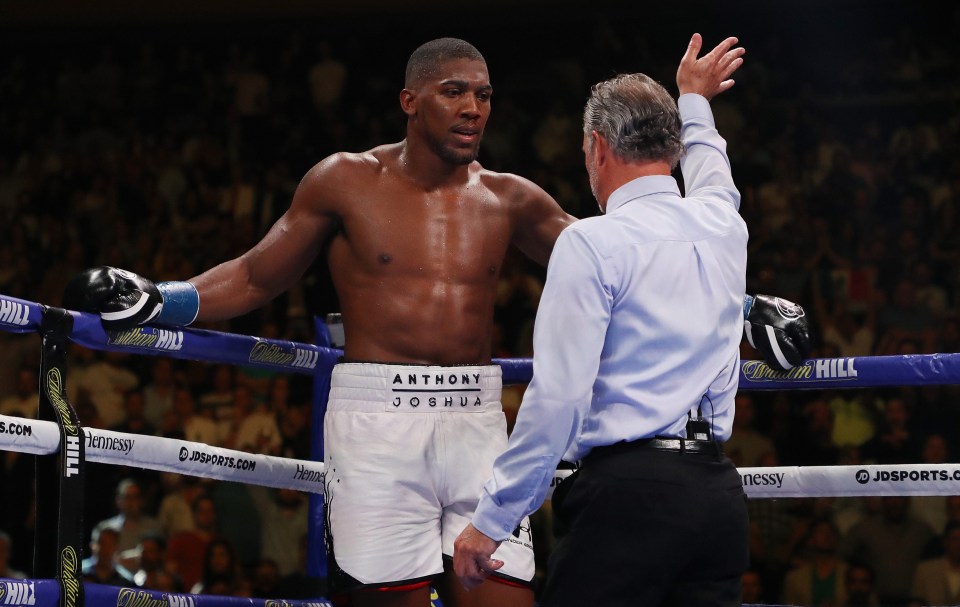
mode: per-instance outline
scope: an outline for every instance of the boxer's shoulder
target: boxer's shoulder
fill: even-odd
[[[527,178],[515,174],[496,172],[480,168],[478,178],[485,191],[491,192],[495,198],[509,210],[513,216],[522,221],[554,216],[566,218],[565,214],[553,198],[543,188]]]
[[[326,157],[317,163],[307,172],[305,179],[317,180],[351,178],[361,177],[368,178],[382,172],[397,163],[398,154],[396,150],[391,150],[392,146],[381,146],[362,152],[337,152]]]
[[[482,184],[505,198],[521,200],[543,192],[542,188],[530,180],[517,174],[502,172],[498,172],[483,168],[476,162],[475,176]]]
[[[392,160],[386,145],[363,152],[338,152],[324,158],[308,170],[299,183],[293,202],[293,208],[300,208],[343,216],[359,206],[364,202],[385,198],[385,192],[396,187],[385,173]]]

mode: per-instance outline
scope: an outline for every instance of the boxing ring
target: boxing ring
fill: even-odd
[[[310,494],[307,575],[325,579],[322,428],[331,371],[343,351],[332,347],[327,324],[316,321],[317,344],[307,344],[189,328],[159,328],[146,326],[122,332],[105,332],[97,316],[61,309],[0,295],[0,330],[15,333],[40,333],[42,342],[39,418],[29,419],[0,415],[0,449],[37,454],[37,527],[34,561],[35,580],[0,580],[0,607],[77,607],[84,604],[124,607],[228,607],[241,604],[259,607],[320,607],[331,604],[323,597],[308,600],[258,599],[163,593],[146,589],[103,586],[82,582],[80,568],[83,552],[83,523],[81,519],[86,462],[130,466],[220,480],[299,490]],[[314,395],[310,460],[297,460],[243,452],[187,441],[82,427],[66,396],[66,349],[69,341],[93,349],[263,368],[281,372],[312,375]],[[817,466],[739,468],[748,498],[960,495],[960,464]],[[922,355],[813,359],[787,372],[777,372],[759,360],[741,361],[740,390],[847,389],[891,386],[960,384],[960,354],[926,354]],[[531,359],[494,359],[502,368],[504,385],[527,383],[532,375]],[[553,486],[572,472],[557,470]]]

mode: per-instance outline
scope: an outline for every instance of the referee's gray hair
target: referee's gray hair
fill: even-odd
[[[643,73],[622,74],[594,85],[584,110],[583,129],[589,140],[590,132],[595,131],[606,139],[613,153],[625,160],[640,161],[644,160],[669,162],[671,168],[675,167],[684,151],[680,136],[681,122],[676,102],[663,86]]]

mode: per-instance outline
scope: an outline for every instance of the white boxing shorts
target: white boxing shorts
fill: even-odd
[[[331,580],[337,586],[396,586],[423,581],[443,571],[443,556],[452,557],[454,540],[471,520],[484,484],[491,475],[494,459],[507,447],[506,421],[501,406],[501,369],[498,365],[450,367],[369,363],[340,363],[333,368],[328,406],[324,421],[327,542]],[[516,532],[500,545],[493,557],[506,563],[497,573],[506,579],[528,584],[534,573],[534,559],[529,522],[526,517]]]

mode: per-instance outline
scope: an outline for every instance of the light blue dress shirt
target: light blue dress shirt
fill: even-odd
[[[739,345],[742,337],[748,231],[738,212],[740,197],[732,178],[725,142],[716,130],[708,101],[700,95],[688,94],[679,98],[685,154],[680,163],[687,195],[683,197],[673,176],[650,176],[634,179],[610,194],[605,215],[577,221],[562,232],[553,250],[535,322],[533,372],[507,449],[496,461],[492,477],[485,486],[472,524],[494,540],[504,540],[528,514],[540,507],[559,460],[578,461],[596,446],[654,436],[684,436],[688,413],[699,407],[718,441],[730,438],[739,373]]]

